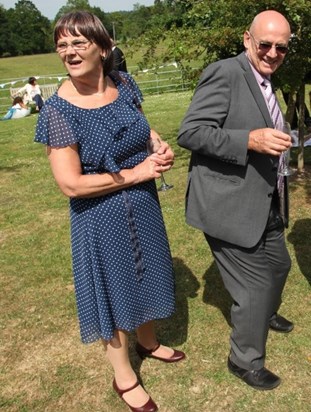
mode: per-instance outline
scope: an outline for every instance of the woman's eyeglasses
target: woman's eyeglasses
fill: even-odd
[[[59,53],[64,53],[70,45],[75,51],[79,51],[86,50],[90,41],[86,40],[75,40],[70,43],[62,42],[61,42],[56,45],[56,51]]]
[[[249,32],[250,37],[252,38],[257,45],[259,49],[260,50],[266,53],[273,47],[274,47],[277,53],[283,54],[287,54],[289,50],[288,46],[282,45],[283,44],[278,44],[274,45],[273,43],[264,41],[260,41],[256,40],[254,36]]]

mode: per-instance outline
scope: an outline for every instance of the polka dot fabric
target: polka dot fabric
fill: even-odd
[[[174,311],[174,283],[172,261],[155,183],[150,181],[105,196],[88,199],[70,199],[71,235],[74,281],[82,343],[93,342],[101,338],[111,340],[115,329],[132,331],[147,321],[169,317]],[[83,174],[117,172],[124,168],[132,168],[146,158],[146,142],[150,135],[150,128],[145,118],[137,109],[134,101],[142,102],[142,96],[136,84],[129,74],[122,73],[125,82],[111,75],[119,91],[118,99],[106,106],[96,109],[83,109],[72,105],[55,94],[48,100],[40,112],[34,141],[57,147],[64,147],[74,143],[78,144]]]

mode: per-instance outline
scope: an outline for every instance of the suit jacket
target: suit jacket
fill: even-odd
[[[114,47],[112,53],[113,51],[114,63],[114,68],[115,70],[127,72],[127,68],[125,56],[120,48],[116,47]]]
[[[273,193],[276,186],[278,157],[263,154],[248,150],[249,132],[254,129],[274,127],[264,98],[245,54],[242,53],[236,57],[219,61],[208,66],[204,71],[197,86],[193,99],[181,125],[177,144],[191,151],[188,185],[186,195],[186,222],[211,236],[244,247],[252,247],[258,243],[266,227]]]

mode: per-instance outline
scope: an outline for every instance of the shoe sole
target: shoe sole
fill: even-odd
[[[270,326],[269,325],[269,329],[273,331],[274,332],[286,334],[291,332],[292,330],[293,332],[294,327],[290,328],[292,329],[286,330],[281,330],[274,328]]]

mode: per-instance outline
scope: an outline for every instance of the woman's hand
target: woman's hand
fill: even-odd
[[[156,164],[157,166],[156,170],[159,172],[164,172],[168,170],[173,166],[174,162],[174,154],[169,144],[162,140],[157,132],[152,129],[150,135],[150,139],[155,142],[154,147],[155,152],[150,157]]]
[[[140,183],[154,179],[156,179],[160,177],[162,170],[162,166],[157,163],[158,155],[155,153],[146,158],[144,161],[137,165],[132,169],[135,176],[136,183]]]

